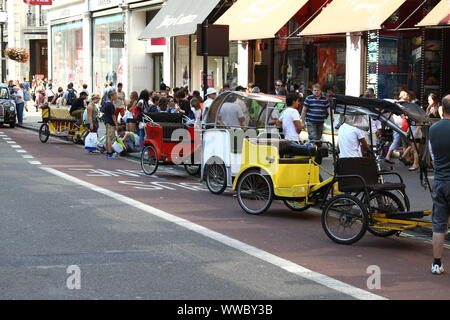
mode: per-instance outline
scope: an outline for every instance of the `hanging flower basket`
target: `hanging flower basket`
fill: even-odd
[[[4,52],[5,56],[12,60],[22,63],[26,63],[29,59],[29,53],[23,48],[6,48]]]

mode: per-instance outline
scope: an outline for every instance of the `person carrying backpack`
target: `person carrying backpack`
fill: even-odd
[[[66,103],[66,104],[71,106],[75,101],[77,98],[77,93],[75,89],[73,89],[73,83],[69,83],[67,89],[64,93],[63,98],[65,99]]]

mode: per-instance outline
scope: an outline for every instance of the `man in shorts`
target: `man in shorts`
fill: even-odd
[[[117,93],[114,91],[110,91],[108,94],[108,100],[110,101],[105,102],[103,118],[106,128],[106,141],[105,146],[106,152],[106,157],[111,159],[114,158],[118,158],[117,154],[113,154],[112,144],[116,136],[115,133],[119,126],[115,110],[114,102],[117,98]]]
[[[433,209],[432,217],[433,231],[433,249],[434,259],[431,270],[432,274],[440,274],[444,272],[443,264],[441,260],[443,253],[445,234],[448,229],[448,221],[450,213],[450,139],[444,139],[450,135],[450,95],[446,95],[442,100],[443,112],[444,118],[432,125],[429,131],[431,147],[434,161],[435,177],[432,189]]]

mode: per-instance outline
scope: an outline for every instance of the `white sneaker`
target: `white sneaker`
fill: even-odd
[[[438,275],[443,273],[444,271],[443,264],[441,264],[441,266],[436,265],[438,264],[432,264],[431,270],[432,274],[436,274]]]

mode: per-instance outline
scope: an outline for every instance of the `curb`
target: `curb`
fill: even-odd
[[[402,232],[415,236],[413,235],[417,235],[425,236],[431,238],[433,233],[431,227],[418,227],[414,229],[414,231],[410,230],[404,231]],[[39,128],[29,125],[24,124],[20,125],[17,125],[17,127],[38,132]],[[140,156],[136,154],[128,154],[122,157],[127,158],[137,159],[140,160]],[[450,232],[447,232],[446,235],[445,239],[450,242]],[[52,135],[50,135],[56,138],[60,138],[59,137]]]

